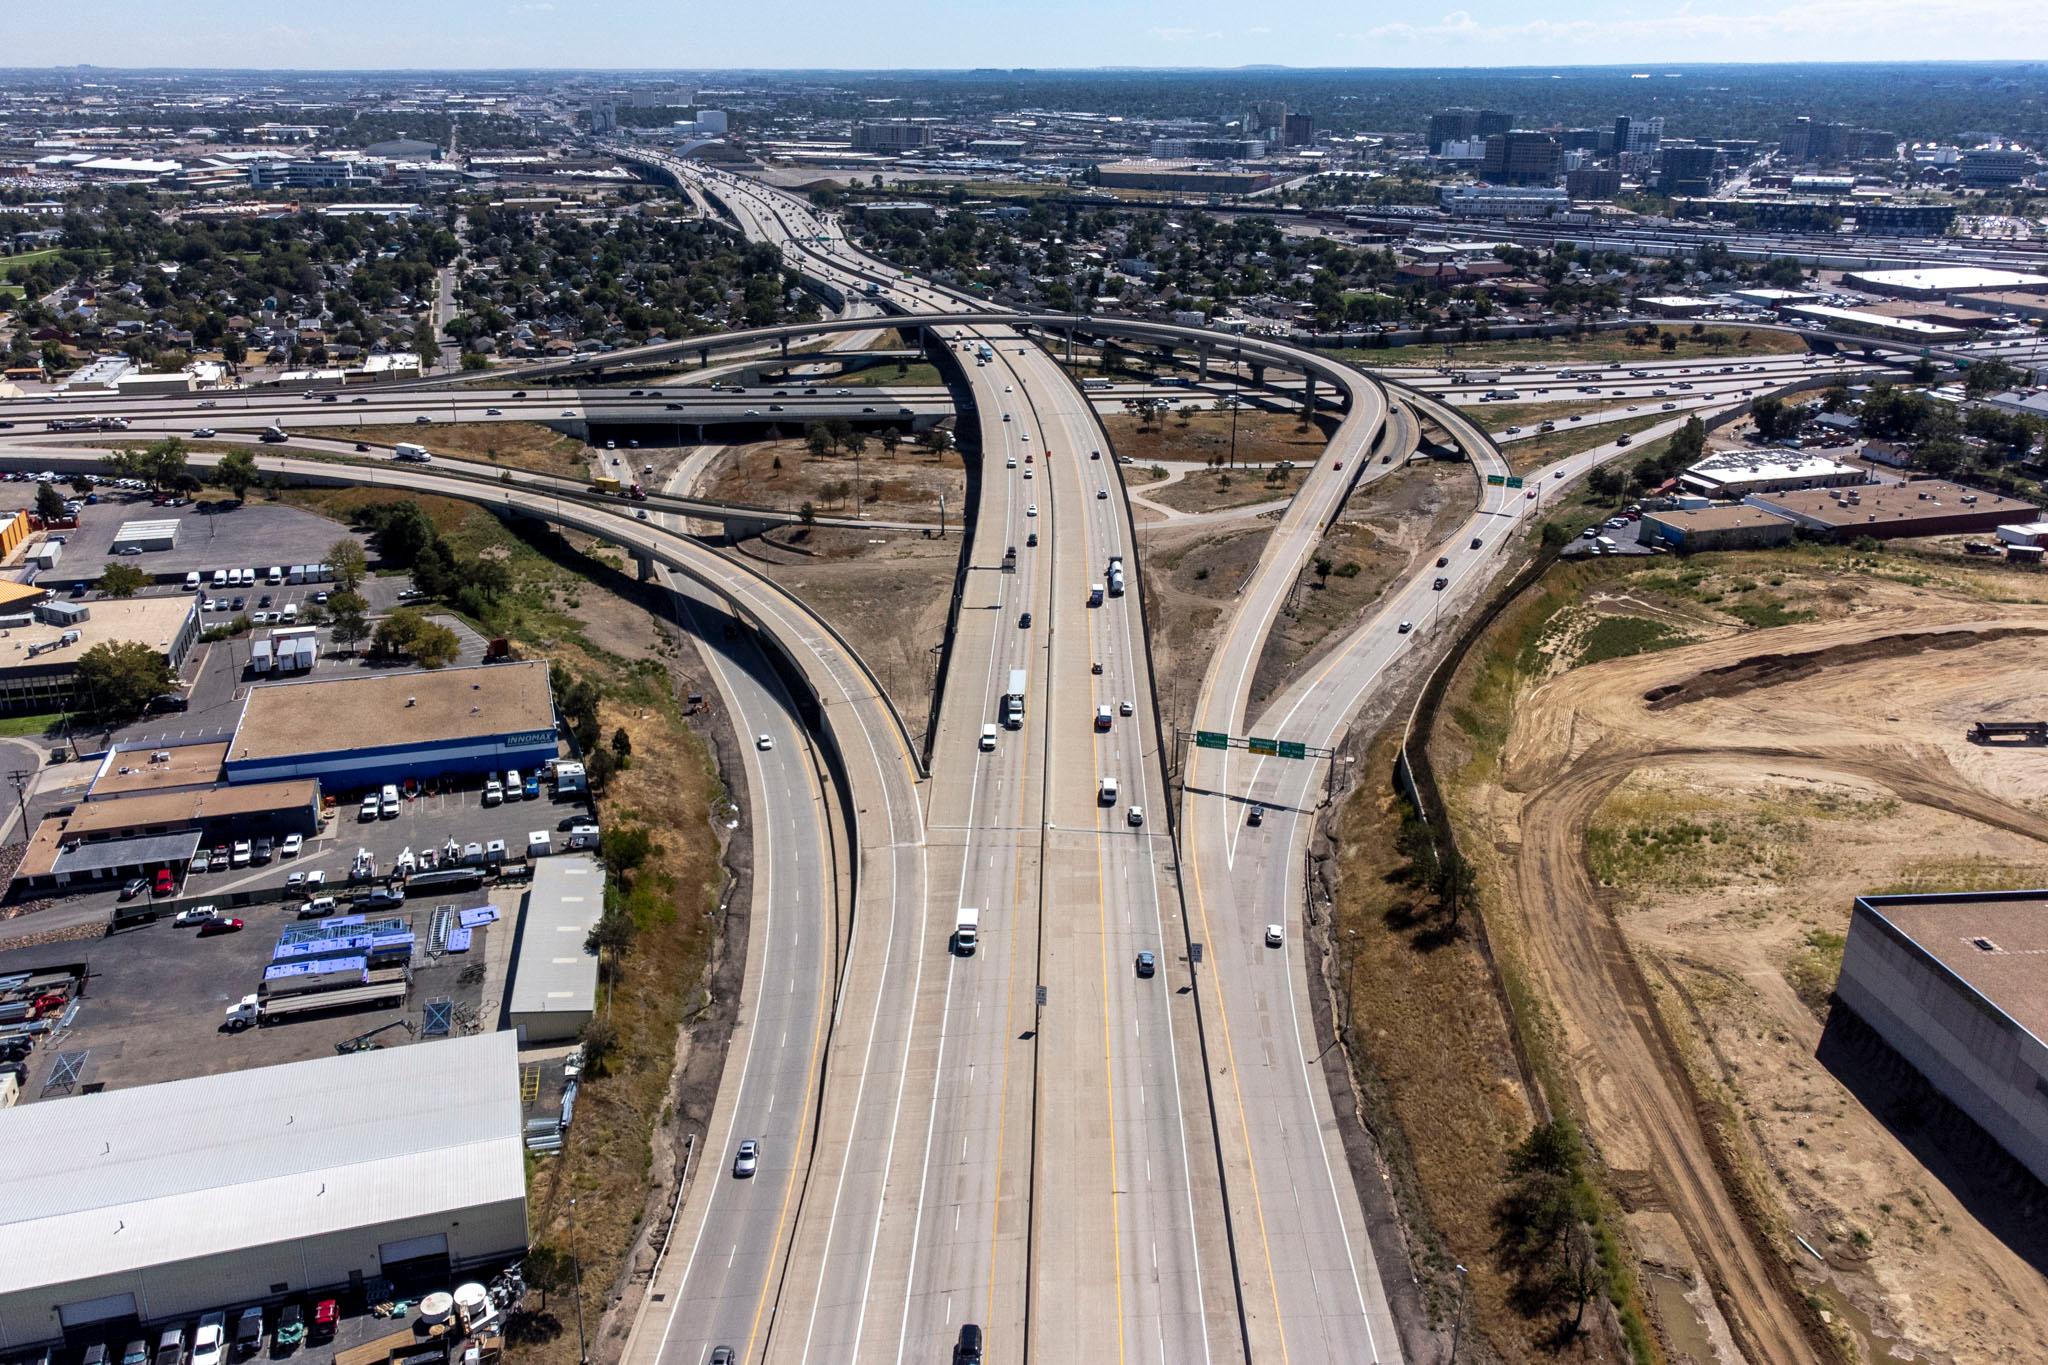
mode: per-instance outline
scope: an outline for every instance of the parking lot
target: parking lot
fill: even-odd
[[[326,627],[315,628],[321,649],[312,671],[289,674],[253,675],[247,671],[253,642],[271,627],[258,626],[241,636],[194,646],[180,673],[187,698],[186,710],[147,717],[111,732],[111,742],[123,744],[174,743],[226,737],[235,726],[247,688],[266,682],[336,676],[351,671],[409,669],[413,665],[374,661],[368,657],[366,643],[339,653]],[[454,667],[482,663],[489,641],[454,616],[431,614],[428,618],[454,631],[460,644]],[[375,613],[397,605],[403,579],[366,580],[362,588]],[[254,590],[250,605],[269,595],[276,610],[293,601],[305,603],[328,584]],[[103,752],[110,735],[98,731],[79,739],[82,750]],[[202,624],[229,620],[232,612],[204,613]]]
[[[455,1003],[454,1015],[484,1030],[497,1028],[524,887],[507,886],[407,903],[390,914],[407,919],[418,940],[411,993],[403,1008],[360,1009],[308,1016],[231,1033],[222,1028],[226,1009],[256,989],[284,927],[298,922],[288,904],[248,907],[233,912],[246,923],[242,931],[201,939],[194,928],[174,926],[168,918],[92,941],[56,943],[0,952],[0,974],[82,963],[89,973],[73,1024],[38,1044],[30,1055],[23,1103],[104,1088],[123,1088],[333,1055],[339,1043],[387,1025],[375,1040],[384,1047],[420,1040],[425,1004],[443,998]],[[475,930],[468,952],[434,954],[427,945],[434,910],[443,904],[467,909],[488,904],[499,910],[499,922]],[[74,1084],[47,1090],[60,1056],[83,1053]]]
[[[161,579],[232,566],[257,568],[259,579],[266,568],[318,560],[335,541],[355,534],[324,518],[284,504],[258,501],[189,503],[179,507],[155,507],[147,495],[111,492],[81,510],[78,528],[57,532],[66,538],[58,567],[40,577],[40,585],[66,591],[72,583],[94,581],[114,559]],[[173,548],[115,557],[111,547],[122,523],[131,521],[177,521],[178,529]],[[32,505],[34,484],[16,482],[8,491],[24,490]]]

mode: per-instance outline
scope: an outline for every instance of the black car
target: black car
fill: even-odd
[[[1149,978],[1154,976],[1156,968],[1154,956],[1150,951],[1137,953],[1135,964],[1135,975],[1141,978]]]
[[[265,865],[272,861],[274,854],[274,841],[269,837],[262,837],[255,840],[252,853],[252,860],[255,865]]]
[[[1021,613],[1018,622],[1019,629],[1027,629],[1031,627],[1032,623],[1032,613],[1026,611]]]
[[[1260,826],[1263,822],[1263,805],[1254,802],[1248,810],[1247,823],[1252,826]]]
[[[953,1353],[954,1365],[981,1365],[983,1358],[982,1330],[976,1324],[963,1324]]]
[[[522,399],[527,396],[526,391],[521,390],[519,391],[515,391],[510,395],[514,399]]]

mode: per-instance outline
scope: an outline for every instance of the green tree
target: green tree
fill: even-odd
[[[1676,351],[1678,347],[1678,339],[1675,334],[1665,333],[1659,339],[1659,349],[1668,354]]]
[[[622,726],[615,729],[610,742],[612,750],[619,760],[622,767],[629,764],[632,751],[632,743],[629,732]]]
[[[35,497],[35,509],[37,516],[46,522],[53,521],[66,515],[65,500],[61,492],[52,483],[42,482],[37,485]]]
[[[356,593],[367,571],[366,558],[359,543],[352,538],[344,537],[328,547],[324,554],[324,560],[332,569],[334,581],[340,593]]]
[[[336,641],[349,647],[352,652],[355,645],[369,634],[368,614],[370,606],[361,595],[351,589],[343,589],[332,594],[327,605],[332,635]]]
[[[152,581],[150,575],[132,565],[116,561],[108,564],[94,586],[105,596],[116,598],[132,597]]]
[[[262,479],[251,451],[237,449],[224,454],[215,467],[214,482],[232,492],[238,502],[243,500],[248,489]]]
[[[802,525],[807,528],[815,527],[817,516],[816,509],[813,503],[806,500],[801,506],[798,513],[799,519]]]
[[[831,438],[824,424],[818,421],[808,422],[805,428],[805,444],[813,456],[822,457],[826,455],[831,446]]]
[[[141,449],[121,448],[104,457],[103,462],[115,476],[142,479],[154,490],[159,491],[175,487],[188,476],[185,444],[180,438],[170,437],[152,443]]]
[[[76,668],[76,696],[87,712],[117,723],[139,716],[151,698],[173,689],[174,681],[167,661],[160,651],[139,641],[113,641],[96,645],[80,656]]]
[[[474,372],[487,370],[489,366],[488,358],[482,353],[472,350],[465,350],[462,355],[460,366],[464,372]]]

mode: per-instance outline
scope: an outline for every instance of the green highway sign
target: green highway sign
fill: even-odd
[[[1197,747],[1208,749],[1227,749],[1229,745],[1229,736],[1223,732],[1196,731],[1195,736],[1195,742]]]
[[[1305,742],[1279,741],[1278,746],[1278,756],[1291,759],[1305,759],[1307,755]]]
[[[1506,479],[1506,487],[1512,489],[1518,489],[1524,487],[1524,479],[1520,476],[1511,476]]]
[[[1504,476],[1499,474],[1489,474],[1485,477],[1487,486],[1501,486],[1504,482]]]

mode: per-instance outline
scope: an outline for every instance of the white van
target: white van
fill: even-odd
[[[390,784],[382,786],[381,797],[381,819],[396,819],[400,812],[400,800],[397,786]]]
[[[285,625],[290,626],[296,622],[298,615],[298,603],[287,603],[281,612],[278,619]]]
[[[483,803],[487,807],[501,804],[504,798],[504,792],[501,782],[497,777],[493,776],[488,781],[484,790]]]
[[[516,769],[508,769],[505,775],[504,782],[505,797],[507,801],[515,801],[521,799],[523,792],[523,782],[520,772]]]
[[[268,568],[266,579],[266,584],[272,586],[282,585],[284,578],[284,572],[282,567],[273,565]]]
[[[998,726],[991,724],[986,724],[981,728],[979,747],[981,751],[993,751],[997,745]]]
[[[1098,798],[1099,803],[1105,806],[1112,806],[1116,804],[1118,798],[1119,788],[1118,780],[1113,776],[1105,776],[1100,779]]]
[[[215,589],[222,589],[230,586],[231,580],[228,569],[215,569],[211,576],[211,586]]]
[[[1095,713],[1094,728],[1098,731],[1107,731],[1112,728],[1113,720],[1113,714],[1111,708],[1107,705],[1098,705]]]
[[[185,574],[184,585],[186,591],[198,591],[202,586],[200,574],[196,571],[192,571]]]

